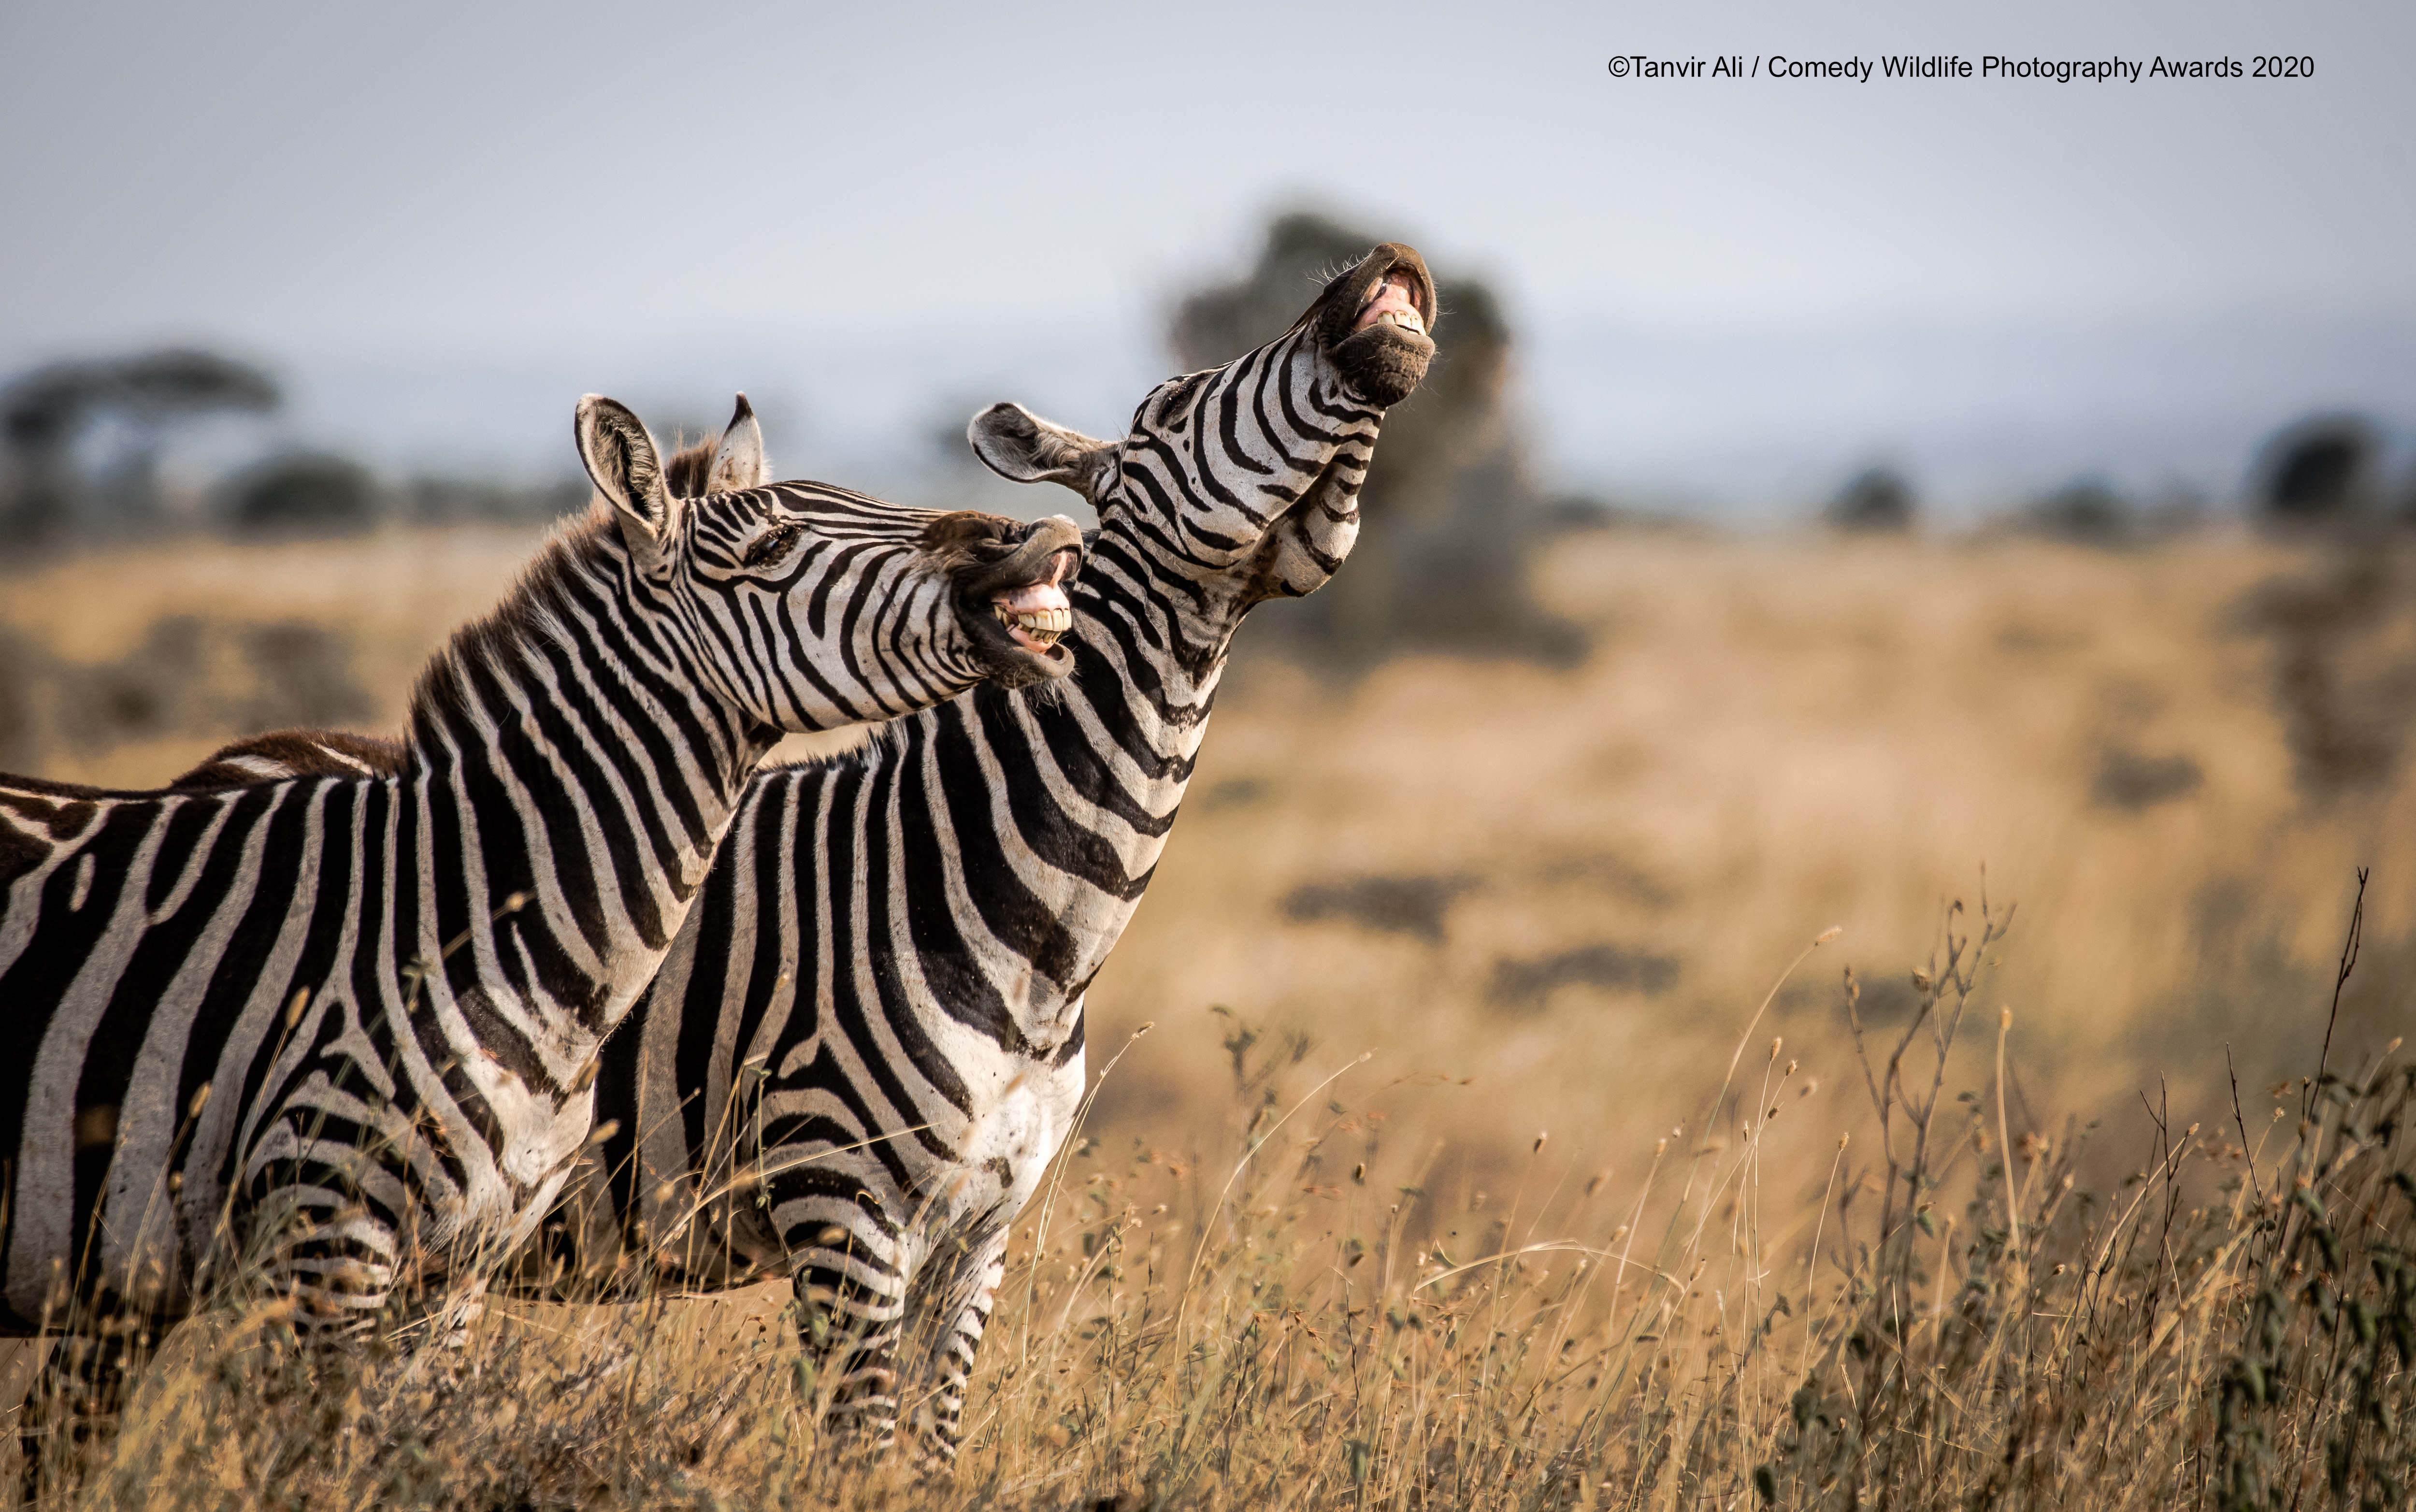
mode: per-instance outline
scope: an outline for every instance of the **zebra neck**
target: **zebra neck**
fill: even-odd
[[[1124,750],[1156,766],[1161,779],[1175,779],[1164,801],[1177,801],[1204,731],[1232,638],[1247,607],[1224,583],[1189,579],[1160,562],[1161,546],[1120,517],[1104,524],[1075,590],[1074,649],[1080,670],[1068,693],[1088,704],[1096,722]]]
[[[525,941],[534,923],[561,944],[551,969],[534,972],[532,1006],[577,1044],[601,1034],[630,1005],[674,937],[729,826],[744,786],[772,739],[710,687],[666,597],[633,568],[615,529],[592,522],[556,539],[498,612],[459,631],[424,674],[414,701],[402,779],[420,789],[430,833],[427,861],[466,885],[459,916],[435,920],[448,953],[467,945],[457,970],[467,984],[498,979],[477,958],[501,949],[505,932]],[[538,916],[503,922],[526,909]]]

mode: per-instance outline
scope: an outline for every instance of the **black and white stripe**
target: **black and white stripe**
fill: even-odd
[[[643,990],[681,927],[754,766],[779,733],[907,714],[992,677],[1029,682],[1063,670],[1006,638],[982,596],[1062,571],[1073,527],[899,508],[839,491],[791,484],[687,502],[669,493],[651,438],[626,409],[592,396],[580,406],[580,446],[605,501],[550,544],[500,611],[457,633],[422,675],[397,771],[142,794],[0,779],[0,1332],[25,1335],[60,1323],[71,1304],[174,1318],[239,1269],[292,1297],[309,1324],[355,1323],[447,1273],[467,1280],[526,1237],[587,1139],[596,1049]]]
[[[1431,353],[1434,287],[1415,251],[1388,245],[1334,281],[1285,336],[1221,369],[1171,380],[1145,398],[1122,441],[1095,442],[1003,404],[975,417],[970,435],[985,462],[1017,481],[1060,481],[1092,500],[1101,522],[1073,597],[1072,676],[1027,695],[987,688],[886,725],[868,747],[823,764],[766,772],[749,787],[722,854],[654,987],[603,1052],[596,1089],[600,1139],[517,1271],[514,1282],[547,1294],[610,1295],[658,1280],[706,1290],[786,1276],[831,1327],[843,1404],[877,1437],[905,1410],[929,1450],[954,1452],[969,1371],[1002,1274],[1007,1231],[1071,1127],[1084,1082],[1082,998],[1146,890],[1188,781],[1232,634],[1254,603],[1314,591],[1342,563],[1358,533],[1356,497],[1385,409],[1416,384]]]
[[[841,1399],[883,1435],[903,1409],[928,1449],[953,1453],[970,1369],[1001,1276],[1008,1229],[1071,1127],[1084,1082],[1082,996],[1140,902],[1187,784],[1233,631],[1253,603],[1313,591],[1341,564],[1358,532],[1356,497],[1384,412],[1424,370],[1434,291],[1415,252],[1389,245],[1333,284],[1285,337],[1221,369],[1171,381],[1147,397],[1121,442],[1095,443],[1003,404],[975,418],[972,438],[984,460],[1011,478],[1065,482],[1092,499],[1101,522],[1074,597],[1073,675],[1030,695],[985,688],[888,725],[870,747],[821,766],[767,772],[749,788],[729,842],[655,986],[604,1053],[597,1087],[599,1126],[612,1125],[522,1268],[603,1279],[630,1253],[683,1286],[718,1288],[784,1275],[836,1317]],[[1390,277],[1410,288],[1419,326],[1367,330],[1355,320]]]

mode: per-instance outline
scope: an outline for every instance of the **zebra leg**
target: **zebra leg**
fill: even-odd
[[[1003,1229],[993,1236],[970,1247],[958,1246],[952,1263],[926,1263],[910,1296],[908,1333],[913,1344],[914,1380],[922,1396],[913,1406],[910,1422],[919,1458],[935,1470],[953,1463],[959,1446],[969,1375],[1004,1276],[1009,1231]]]
[[[96,1445],[112,1436],[128,1396],[130,1380],[140,1368],[134,1323],[114,1321],[98,1334],[70,1333],[53,1336],[53,1346],[20,1413],[18,1440],[21,1452],[21,1505],[35,1506],[41,1491],[46,1470],[55,1465],[62,1445],[79,1469],[88,1461]]]
[[[791,1247],[797,1258],[793,1276],[801,1336],[830,1383],[833,1437],[855,1449],[881,1451],[894,1444],[898,1410],[898,1355],[910,1260],[905,1235],[868,1201],[850,1205],[849,1221],[808,1224],[815,1242]]]
[[[404,1383],[427,1383],[445,1392],[477,1376],[477,1363],[469,1347],[476,1325],[483,1316],[488,1288],[483,1269],[441,1291],[423,1291],[415,1287],[398,1292],[387,1308],[387,1337],[401,1346],[405,1364],[400,1379]]]
[[[427,1258],[405,1250],[415,1203],[411,1174],[394,1141],[370,1125],[370,1110],[343,1098],[340,1087],[350,1079],[340,1073],[306,1084],[269,1126],[249,1156],[234,1227],[237,1242],[231,1280],[293,1306],[295,1329],[306,1336],[360,1333],[374,1327],[399,1278]]]

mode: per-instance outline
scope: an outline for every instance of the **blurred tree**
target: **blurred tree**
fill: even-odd
[[[34,541],[63,535],[73,525],[80,491],[74,475],[74,448],[95,420],[107,416],[127,426],[131,439],[113,472],[117,483],[112,491],[122,514],[139,522],[156,508],[156,463],[160,444],[171,428],[205,416],[229,413],[264,413],[277,407],[282,397],[272,379],[248,364],[204,351],[171,349],[122,358],[65,361],[39,368],[0,390],[0,431],[11,463],[8,489],[0,498],[0,536]]]
[[[378,497],[374,481],[366,469],[349,459],[313,452],[290,452],[270,457],[227,480],[219,491],[225,516],[238,531],[258,534],[328,534],[359,531],[373,522]]]
[[[34,772],[44,749],[36,689],[50,673],[50,659],[35,642],[6,626],[0,626],[0,771],[18,773]]]
[[[1872,466],[1851,477],[1824,509],[1823,520],[1835,529],[1855,533],[1902,533],[1912,528],[1917,513],[1917,502],[1910,485],[1900,473],[1884,466]]]
[[[2306,417],[2280,431],[2261,449],[2252,474],[2251,500],[2258,516],[2268,523],[2285,526],[2328,524],[2371,513],[2375,504],[2375,473],[2380,451],[2379,437],[2371,423],[2356,415],[2332,414]]]
[[[2085,476],[2072,481],[2034,502],[2024,514],[2024,522],[2033,533],[2077,543],[2103,547],[2133,544],[2141,534],[2138,511],[2105,479]]]
[[[1360,500],[1366,525],[1346,569],[1316,595],[1270,618],[1288,627],[1304,647],[1348,670],[1408,650],[1519,656],[1561,665],[1583,657],[1583,635],[1533,601],[1529,582],[1530,558],[1557,521],[1533,482],[1505,397],[1513,342],[1498,299],[1482,281],[1438,271],[1437,357],[1421,389],[1390,411]],[[1194,370],[1223,363],[1283,333],[1332,274],[1353,264],[1382,238],[1308,211],[1276,218],[1253,269],[1236,282],[1201,291],[1184,300],[1171,319],[1170,340],[1180,365]]]
[[[545,522],[585,508],[591,492],[583,476],[545,485],[522,485],[457,477],[421,476],[407,481],[401,488],[398,504],[400,513],[415,524],[445,524],[470,521]]]

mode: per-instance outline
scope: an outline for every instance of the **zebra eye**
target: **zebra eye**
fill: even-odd
[[[801,533],[801,527],[793,523],[782,523],[775,526],[747,546],[741,559],[741,567],[751,568],[782,555],[793,545]]]

